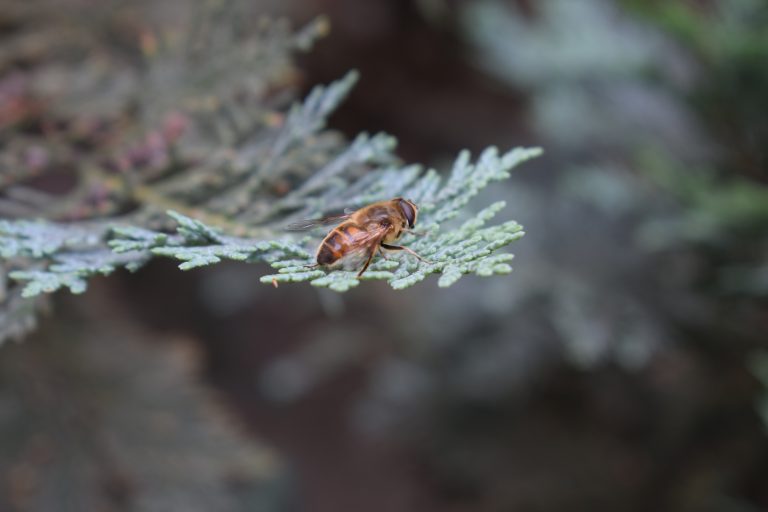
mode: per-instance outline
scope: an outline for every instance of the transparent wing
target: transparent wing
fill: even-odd
[[[289,231],[301,231],[324,225],[335,224],[347,219],[350,217],[351,213],[345,210],[345,214],[329,216],[315,219],[306,219],[289,224],[285,229]]]
[[[377,249],[391,228],[386,226],[376,225],[367,226],[365,230],[360,231],[355,234],[348,250],[342,259],[344,263],[345,268],[353,268],[358,267],[367,260],[371,253]]]

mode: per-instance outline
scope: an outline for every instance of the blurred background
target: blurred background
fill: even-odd
[[[85,296],[56,295],[51,312],[23,343],[3,346],[0,366],[1,510],[84,510],[435,511],[458,512],[574,510],[768,511],[768,3],[761,0],[261,0],[253,2],[262,15],[288,18],[296,28],[322,14],[330,19],[330,34],[297,59],[296,83],[305,91],[358,68],[362,79],[329,124],[350,138],[362,131],[385,131],[398,137],[401,158],[445,169],[462,148],[542,146],[546,154],[516,170],[512,180],[492,186],[476,203],[506,199],[504,214],[524,224],[527,235],[513,246],[516,270],[509,277],[466,278],[449,290],[439,290],[432,279],[400,293],[373,282],[341,295],[302,284],[275,289],[257,283],[267,268],[225,263],[190,273],[179,272],[172,261],[154,261],[138,273],[94,281]],[[56,52],[56,38],[23,37],[57,23],[49,1],[27,2],[22,15],[8,1],[0,13],[0,96],[17,107],[36,69],[68,65]],[[86,0],[54,2],[107,45],[123,46],[128,32],[112,32]],[[121,19],[122,26],[141,27],[146,20],[185,17],[194,6],[180,1],[139,4]],[[94,434],[88,410],[93,401],[113,404]],[[5,107],[5,149],[25,127],[8,121],[15,111]],[[173,440],[149,449],[154,432],[173,432]],[[113,439],[134,439],[144,455]],[[151,416],[140,413],[149,400],[156,408]]]

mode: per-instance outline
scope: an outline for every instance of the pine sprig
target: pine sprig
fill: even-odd
[[[0,342],[9,339],[20,339],[29,332],[33,330],[37,327],[39,313],[48,307],[48,295],[40,295],[31,299],[22,297],[20,289],[16,289],[9,294],[3,296],[3,306],[0,310]]]
[[[180,269],[185,270],[217,263],[224,259],[253,263],[262,262],[271,264],[279,273],[262,277],[262,282],[270,284],[309,281],[312,285],[345,291],[360,284],[355,272],[307,270],[314,262],[309,251],[288,238],[261,240],[228,236],[198,220],[173,212],[168,212],[178,225],[174,233],[163,233],[132,226],[113,227],[101,240],[93,233],[71,226],[43,222],[5,221],[0,224],[0,254],[8,261],[21,257],[46,262],[43,269],[19,270],[9,273],[12,279],[25,283],[22,296],[31,297],[65,288],[74,293],[85,292],[88,278],[97,275],[107,275],[120,268],[135,270],[153,257],[162,256],[181,260]],[[437,284],[443,288],[452,285],[464,274],[488,275],[509,273],[511,255],[493,253],[523,236],[522,226],[513,221],[484,227],[504,206],[503,201],[493,204],[454,229],[440,230],[440,224],[459,214],[459,207],[466,204],[484,185],[508,176],[511,168],[541,153],[538,149],[516,149],[502,155],[492,148],[483,153],[476,164],[471,164],[467,153],[460,155],[451,175],[441,188],[438,175],[430,170],[417,180],[413,166],[401,170],[406,180],[391,180],[392,169],[379,170],[381,181],[370,184],[370,188],[377,191],[370,200],[398,195],[418,197],[423,201],[422,226],[428,231],[424,237],[413,237],[405,242],[429,262],[420,262],[403,253],[375,261],[363,280],[385,280],[395,289],[404,289],[435,273],[443,274]]]
[[[147,255],[137,252],[118,254],[107,249],[99,249],[91,251],[85,251],[69,252],[56,255],[45,270],[33,270],[13,271],[8,275],[13,279],[20,282],[26,283],[22,292],[22,297],[29,298],[44,293],[51,293],[63,288],[68,288],[72,293],[77,294],[83,293],[87,287],[87,279],[97,275],[108,275],[119,268],[125,268],[133,271],[141,267],[148,259]]]
[[[185,270],[217,263],[224,259],[253,263],[265,262],[278,269],[278,273],[262,277],[261,281],[270,284],[309,281],[313,285],[343,292],[359,284],[356,272],[307,270],[314,262],[309,251],[284,235],[274,239],[255,239],[229,236],[200,221],[175,212],[168,213],[176,222],[175,233],[164,233],[131,226],[115,226],[100,240],[95,234],[76,227],[45,222],[7,221],[0,223],[0,253],[7,262],[20,257],[46,262],[43,269],[19,270],[9,273],[12,279],[26,283],[22,296],[31,297],[65,288],[76,294],[85,291],[88,277],[109,274],[119,268],[135,270],[153,257],[162,256],[181,260],[180,269]],[[408,167],[401,170],[401,180],[392,179],[393,169],[378,170],[379,180],[368,185],[375,193],[362,196],[371,201],[395,196],[416,197],[422,201],[421,226],[428,232],[422,237],[411,236],[405,242],[428,261],[422,263],[403,253],[375,261],[363,280],[385,280],[395,289],[407,288],[434,273],[442,273],[437,285],[444,287],[452,285],[464,274],[488,275],[509,273],[511,255],[493,253],[523,236],[522,226],[513,221],[484,227],[504,206],[503,202],[494,203],[454,229],[441,230],[441,224],[460,214],[460,209],[489,182],[507,178],[512,167],[540,154],[538,149],[516,149],[502,155],[493,147],[481,154],[476,164],[470,163],[468,152],[459,156],[451,174],[441,187],[437,172],[429,171],[417,179],[418,168]]]
[[[518,148],[502,155],[494,148],[490,148],[481,155],[476,164],[471,164],[468,152],[463,152],[456,161],[451,174],[441,188],[439,175],[434,171],[428,171],[420,179],[414,179],[419,169],[411,167],[401,170],[402,181],[390,179],[392,172],[388,170],[381,171],[381,181],[370,186],[378,192],[368,197],[369,201],[399,196],[414,198],[421,201],[420,225],[429,232],[419,238],[412,235],[404,242],[429,262],[420,262],[406,254],[399,254],[374,262],[362,278],[368,280],[378,279],[385,280],[395,289],[403,289],[417,283],[433,273],[443,273],[437,284],[443,288],[454,284],[462,275],[472,273],[483,276],[508,273],[512,270],[508,263],[513,255],[492,253],[523,236],[522,226],[513,221],[483,228],[504,206],[503,202],[494,203],[457,228],[441,232],[439,225],[459,215],[463,206],[484,187],[491,182],[506,178],[513,167],[542,153],[538,148],[524,149]],[[278,261],[273,267],[278,269],[278,273],[261,277],[262,282],[269,283],[310,281],[313,286],[327,287],[336,291],[345,291],[359,284],[355,272],[343,271],[307,271],[306,267],[314,261],[295,261],[290,266]]]
[[[177,245],[156,246],[150,250],[153,255],[173,258],[183,261],[179,266],[182,271],[219,262],[223,259],[252,263],[261,262],[273,262],[296,257],[308,257],[307,252],[293,243],[276,240],[263,241],[218,235],[205,244],[196,246],[191,245],[210,233],[212,229],[197,221],[173,212],[168,213],[179,222],[178,232],[182,235],[182,243]]]
[[[0,258],[8,260],[25,257],[35,259],[43,258],[73,247],[85,247],[92,246],[98,242],[99,235],[96,226],[63,225],[39,221],[12,221],[0,220]]]

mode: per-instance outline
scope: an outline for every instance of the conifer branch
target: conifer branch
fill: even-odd
[[[419,230],[427,233],[420,239],[408,234],[402,241],[429,262],[416,261],[405,253],[374,261],[363,280],[386,280],[395,290],[410,286],[435,273],[440,287],[450,286],[465,274],[487,275],[509,273],[511,254],[497,252],[523,235],[522,227],[513,221],[491,223],[504,204],[496,203],[474,215],[465,212],[469,201],[490,183],[508,178],[511,168],[541,153],[538,149],[516,149],[502,154],[490,147],[473,163],[468,152],[462,152],[445,178],[435,170],[403,164],[395,154],[396,139],[386,134],[361,134],[350,143],[326,127],[328,116],[338,107],[358,78],[355,71],[328,85],[315,87],[302,102],[290,104],[290,84],[285,81],[292,51],[303,49],[328,28],[322,20],[292,36],[283,24],[262,23],[254,34],[235,18],[232,25],[209,26],[204,19],[179,42],[164,39],[161,33],[147,35],[142,43],[147,65],[132,94],[142,113],[136,121],[124,121],[131,94],[107,86],[103,103],[93,88],[87,88],[93,104],[112,105],[113,112],[97,112],[85,120],[62,122],[60,131],[42,132],[30,139],[11,139],[4,160],[21,169],[10,174],[43,173],[62,167],[77,169],[78,185],[64,198],[41,199],[36,191],[19,196],[19,179],[0,183],[0,207],[23,214],[41,203],[40,217],[0,220],[0,263],[6,283],[5,301],[0,304],[0,324],[9,324],[10,313],[33,311],[36,298],[63,288],[82,294],[90,278],[123,269],[134,271],[155,257],[178,259],[182,271],[226,260],[268,264],[277,271],[261,279],[268,284],[306,281],[341,292],[360,284],[355,272],[312,269],[314,251],[327,230],[299,236],[284,229],[290,223],[402,195],[420,206]],[[85,92],[78,85],[58,98],[71,108]],[[190,66],[191,57],[202,58],[203,66]],[[287,94],[267,93],[272,88],[283,89]],[[36,158],[25,156],[31,143]],[[0,326],[0,334],[19,330]],[[64,115],[55,109],[43,115]],[[221,44],[232,50],[222,53]],[[451,222],[461,216],[463,224]]]

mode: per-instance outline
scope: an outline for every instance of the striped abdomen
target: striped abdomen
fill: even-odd
[[[331,266],[337,263],[355,247],[360,240],[367,237],[367,232],[355,223],[351,222],[345,222],[330,232],[322,242],[317,250],[316,260],[319,265],[327,266]]]

